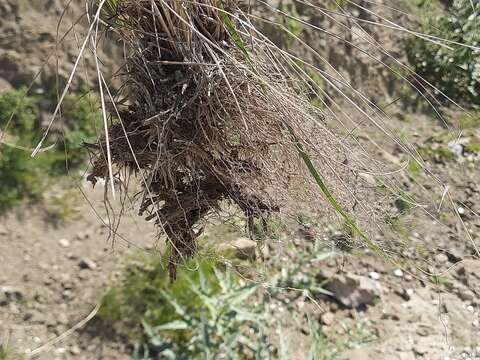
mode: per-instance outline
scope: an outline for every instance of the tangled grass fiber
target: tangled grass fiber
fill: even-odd
[[[292,76],[292,61],[264,37],[257,33],[236,2],[168,0],[110,2],[104,15],[129,49],[124,76],[126,81],[120,98],[113,100],[117,120],[109,126],[107,135],[88,147],[92,153],[93,169],[88,179],[94,183],[100,178],[108,180],[110,174],[119,181],[122,168],[141,175],[143,187],[139,212],[149,220],[154,220],[170,241],[170,274],[174,280],[177,263],[197,252],[196,238],[202,233],[202,221],[211,214],[220,212],[223,204],[233,204],[241,210],[251,233],[255,225],[266,226],[269,216],[279,211],[295,193],[305,192],[312,180],[299,152],[310,162],[310,156],[323,157],[336,146],[327,143],[329,136],[319,110],[311,106],[304,96],[303,84]],[[113,175],[107,155],[109,151],[116,171]],[[330,192],[330,200],[336,201]]]

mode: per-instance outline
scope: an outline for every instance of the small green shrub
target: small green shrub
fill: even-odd
[[[43,99],[38,95],[26,95],[26,89],[19,89],[10,91],[0,96],[0,130],[6,131],[5,140],[9,145],[0,143],[0,214],[26,197],[34,199],[38,197],[51,176],[64,175],[67,165],[69,170],[77,168],[83,164],[86,158],[86,152],[81,150],[82,141],[94,139],[96,132],[96,125],[101,119],[98,107],[85,96],[80,94],[72,94],[67,96],[63,105],[64,130],[65,136],[57,131],[52,130],[48,140],[50,143],[56,142],[56,147],[48,151],[39,153],[35,158],[31,158],[29,149],[35,146],[43,130],[41,122],[42,102],[56,103],[52,96],[47,96]]]
[[[417,37],[413,37],[406,40],[404,44],[409,61],[413,66],[416,73],[435,86],[448,97],[467,105],[480,105],[480,60],[479,51],[468,47],[448,43],[451,49]],[[480,33],[477,28],[480,21],[480,5],[479,1],[463,0],[455,0],[449,12],[441,12],[430,4],[421,4],[420,7],[428,13],[422,20],[421,32],[454,42],[478,47],[480,43]]]
[[[295,3],[284,5],[280,5],[281,9],[292,17],[281,17],[280,20],[285,22],[285,26],[290,33],[291,33],[293,37],[300,37],[304,30],[303,24],[295,19],[300,19],[299,14]],[[285,7],[285,9],[281,8]]]
[[[44,154],[40,154],[38,159],[32,159],[26,152],[10,147],[0,146],[0,182],[1,186],[0,195],[0,214],[12,206],[17,204],[20,200],[26,197],[33,199],[37,198],[43,188],[47,174],[42,168],[48,166],[48,161],[46,165]]]
[[[77,189],[71,189],[71,188],[64,191],[57,191],[49,196],[45,201],[45,211],[48,219],[52,224],[57,226],[65,223],[71,221],[78,219],[81,215],[77,206],[79,198],[79,193]]]
[[[426,144],[418,148],[420,155],[425,158],[431,158],[437,162],[444,163],[450,162],[455,160],[455,154],[447,147],[443,145],[431,144]]]
[[[58,171],[65,171],[65,162],[70,170],[77,168],[83,164],[87,157],[86,151],[82,151],[82,143],[94,141],[102,120],[101,113],[97,104],[89,96],[81,93],[67,95],[62,105],[63,116],[65,120],[65,128],[59,143],[57,150],[63,155],[63,159],[55,165]]]
[[[257,291],[256,285],[245,285],[230,271],[222,271],[211,261],[204,259],[192,259],[179,269],[176,282],[170,283],[168,271],[164,261],[156,257],[152,257],[138,262],[136,266],[130,267],[122,286],[111,290],[104,296],[100,317],[107,321],[124,321],[126,328],[135,329],[129,335],[139,341],[135,353],[136,358],[146,359],[155,358],[184,359],[214,359],[218,358],[241,359],[254,358],[269,353],[268,345],[262,331],[263,318],[261,309],[257,309],[246,301]]]
[[[470,143],[472,144],[468,144],[465,148],[465,151],[468,153],[474,153],[472,154],[480,153],[480,144],[476,143]]]
[[[409,177],[414,180],[418,178],[418,177],[421,173],[423,169],[422,165],[416,160],[412,157],[411,156],[408,160],[407,172]]]
[[[305,321],[305,317],[297,311],[296,300],[314,299],[331,293],[322,288],[322,282],[326,280],[315,276],[321,263],[334,255],[326,250],[320,238],[308,243],[307,248],[299,247],[292,243],[288,245],[294,258],[286,262],[284,252],[273,253],[268,259],[269,272],[265,276],[263,286],[252,283],[245,284],[231,269],[234,268],[241,272],[242,266],[225,268],[206,258],[203,250],[201,255],[179,268],[177,281],[171,285],[165,260],[155,256],[144,256],[134,260],[126,270],[122,283],[109,291],[104,297],[99,317],[104,326],[116,328],[134,344],[134,359],[262,359],[279,358],[283,360],[291,360],[289,347],[296,344],[281,336],[281,329]],[[334,359],[338,353],[315,322],[309,320],[311,349],[305,348],[305,355],[312,360]],[[248,267],[255,269],[255,263],[248,263]],[[274,333],[274,329],[278,330],[278,338]],[[291,312],[291,317],[284,315]]]
[[[408,193],[402,190],[400,190],[394,202],[400,214],[405,214],[415,207],[416,202],[414,198]]]
[[[282,223],[281,219],[277,216],[272,215],[264,221],[258,219],[254,221],[253,232],[253,237],[258,240],[264,241],[268,238],[278,238],[279,234],[285,229],[285,225]]]
[[[33,198],[37,197],[42,188],[48,169],[42,170],[42,166],[48,166],[48,162],[44,154],[40,154],[36,162],[29,156],[28,152],[4,144],[0,144],[0,182],[1,186],[0,195],[0,213],[19,202],[22,198],[26,197]],[[0,96],[0,130],[7,131],[3,138],[8,140],[12,139],[18,146],[30,146],[33,141],[34,134],[39,127],[40,121],[38,111],[39,99],[35,97],[26,96],[26,90],[24,89],[10,91]]]
[[[39,119],[38,108],[40,99],[36,97],[26,96],[26,90],[22,88],[17,90],[12,90],[0,96],[0,130],[5,131],[7,124],[9,125],[7,131],[13,135],[20,136],[23,141],[20,145],[29,145],[25,141],[32,140],[34,133],[39,127]],[[9,124],[12,113],[13,116]]]
[[[461,129],[473,129],[480,128],[480,111],[477,110],[470,114],[464,113],[460,114],[457,119],[458,123],[458,128]]]

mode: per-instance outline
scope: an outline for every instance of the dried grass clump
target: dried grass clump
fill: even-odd
[[[321,121],[321,115],[302,97],[303,85],[292,77],[291,61],[252,27],[236,3],[207,0],[192,2],[180,0],[133,1],[125,0],[115,5],[114,27],[129,50],[124,75],[126,80],[121,97],[115,101],[114,112],[118,120],[110,125],[108,132],[93,149],[93,170],[89,178],[94,184],[97,178],[109,179],[110,164],[105,155],[110,150],[116,178],[124,168],[138,174],[144,181],[140,212],[148,219],[155,219],[169,239],[171,246],[171,277],[175,278],[175,268],[179,261],[194,254],[197,248],[195,239],[202,233],[201,220],[229,201],[241,209],[251,231],[255,223],[265,224],[271,214],[279,211],[295,193],[306,192],[311,180],[298,155],[300,141],[305,151],[324,156],[335,146],[327,144],[329,136]]]

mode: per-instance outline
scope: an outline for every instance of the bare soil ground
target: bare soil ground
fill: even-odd
[[[121,272],[122,268],[139,249],[146,251],[153,248],[155,241],[154,228],[140,219],[128,215],[124,217],[118,231],[121,237],[117,236],[114,244],[107,240],[109,231],[102,221],[108,221],[102,204],[103,190],[100,186],[96,191],[87,190],[92,206],[82,198],[69,199],[65,206],[74,208],[75,220],[56,226],[47,216],[49,209],[40,207],[24,207],[15,210],[0,221],[0,259],[1,263],[0,286],[0,322],[3,344],[13,352],[21,354],[34,349],[61,334],[85,318],[95,307],[104,292]],[[46,359],[101,359],[120,359],[129,357],[121,342],[114,342],[108,338],[113,334],[102,334],[98,337],[89,335],[90,328],[81,335],[75,334],[65,341],[44,352],[39,358]]]

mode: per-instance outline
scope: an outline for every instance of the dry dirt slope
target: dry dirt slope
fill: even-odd
[[[47,92],[54,90],[58,79],[61,86],[65,84],[79,52],[82,40],[85,34],[86,22],[83,2],[62,0],[0,0],[0,28],[1,32],[0,41],[0,77],[16,87],[30,85],[33,79],[38,75],[34,83],[34,89],[40,89]],[[115,59],[119,59],[119,51],[114,41],[105,41],[100,52],[109,55],[102,58],[107,78],[110,78],[110,71],[115,71]],[[95,62],[88,53],[79,70],[83,76],[75,78],[74,86],[79,84],[78,78],[88,83],[87,72],[95,73]]]
[[[75,196],[67,206],[74,208],[75,219],[57,227],[45,217],[48,209],[42,207],[13,209],[11,213],[0,220],[0,327],[3,344],[13,352],[21,354],[34,349],[61,334],[87,316],[94,307],[102,295],[120,273],[124,264],[129,261],[131,255],[153,248],[155,240],[154,229],[132,215],[125,216],[119,229],[119,234],[131,244],[117,236],[115,246],[107,240],[109,232],[92,208],[82,197]],[[98,338],[91,338],[87,331],[82,338],[75,334],[38,357],[44,359],[97,359],[104,358],[112,359],[129,358],[121,342],[112,345],[108,338],[109,334],[97,334]],[[103,219],[107,219],[102,203],[103,189],[99,188],[94,191],[85,189],[94,208]]]

